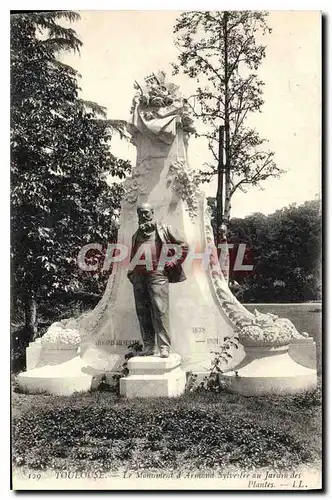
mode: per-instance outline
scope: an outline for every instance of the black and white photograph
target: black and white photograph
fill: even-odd
[[[322,489],[322,109],[322,13],[316,10],[88,10],[10,11],[10,253],[11,473],[13,490],[120,490],[313,491]]]

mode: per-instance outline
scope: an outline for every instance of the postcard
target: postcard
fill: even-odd
[[[322,464],[321,183],[321,13],[317,11],[214,11],[85,10],[79,11],[30,11],[11,14],[11,254],[12,486],[14,490],[193,490],[305,491],[322,489]]]

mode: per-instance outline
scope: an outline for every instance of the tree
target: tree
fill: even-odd
[[[280,210],[269,216],[269,222],[275,243],[274,248],[274,286],[279,294],[282,293],[284,300],[293,300],[302,301],[319,299],[321,294],[320,286],[321,280],[321,209],[319,200],[311,200],[299,206],[294,204]]]
[[[182,13],[177,20],[174,29],[176,36],[175,43],[180,52],[179,57],[179,64],[174,64],[174,73],[182,72],[192,78],[197,80],[198,86],[191,106],[195,117],[202,121],[206,129],[201,135],[207,138],[212,161],[205,164],[207,171],[201,171],[201,181],[208,182],[218,173],[217,212],[218,235],[224,225],[229,226],[232,196],[238,189],[244,192],[251,185],[256,186],[269,177],[279,176],[282,172],[276,165],[273,152],[262,147],[266,141],[248,123],[249,113],[260,112],[264,101],[262,97],[264,82],[259,79],[257,71],[265,56],[265,47],[256,41],[258,32],[264,34],[271,32],[266,22],[267,13],[262,11],[215,11],[197,12]],[[225,147],[220,148],[221,140]]]
[[[92,102],[86,102],[79,98],[78,73],[72,68],[59,61],[58,56],[65,50],[79,51],[82,44],[73,29],[61,26],[61,20],[74,21],[80,17],[75,12],[54,11],[14,15],[11,18],[11,215],[12,295],[24,304],[27,341],[35,337],[37,326],[37,304],[40,297],[50,296],[54,290],[71,290],[79,288],[81,278],[76,265],[76,257],[80,248],[87,242],[106,242],[115,236],[116,227],[109,216],[119,207],[121,187],[116,185],[110,187],[105,180],[108,173],[123,178],[130,169],[129,162],[118,159],[110,152],[110,143],[113,132],[116,128],[123,132],[124,123],[105,120],[105,109]],[[106,199],[109,207],[105,211]]]
[[[252,273],[245,274],[233,272],[232,277],[241,284],[239,299],[248,302],[299,302],[317,300],[321,299],[321,209],[319,200],[310,200],[299,206],[294,204],[276,211],[272,214],[266,215],[258,213],[249,215],[242,219],[233,217],[230,222],[230,241],[245,243],[250,251],[253,259],[254,269]]]
[[[237,281],[240,285],[237,295],[240,300],[246,302],[299,302],[321,300],[321,258],[322,242],[321,233],[322,229],[320,200],[305,201],[302,205],[293,204],[268,215],[260,213],[254,213],[242,218],[231,218],[229,226],[229,243],[234,244],[234,253],[230,261],[234,264],[237,245],[241,243],[246,245],[250,259],[249,263],[254,265],[253,271],[237,271],[231,266],[230,279]],[[212,203],[213,199],[207,199],[212,210],[212,225],[216,225],[216,207]]]

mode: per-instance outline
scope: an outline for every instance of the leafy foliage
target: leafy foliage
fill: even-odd
[[[181,14],[175,25],[176,45],[180,51],[178,64],[173,64],[175,74],[180,71],[197,81],[198,85],[195,93],[192,97],[192,108],[195,117],[202,121],[205,126],[204,131],[200,135],[207,138],[212,160],[205,164],[205,169],[200,172],[202,181],[209,182],[218,172],[219,146],[219,125],[225,124],[225,203],[222,220],[228,224],[231,208],[231,198],[237,189],[244,191],[251,185],[257,185],[271,176],[279,176],[282,172],[274,162],[274,153],[263,148],[266,141],[252,128],[247,124],[250,113],[261,112],[263,102],[263,92],[264,82],[258,78],[257,71],[266,54],[266,47],[257,42],[257,35],[271,33],[266,21],[268,13],[261,11],[194,11]],[[222,200],[217,199],[218,207]]]
[[[251,255],[254,267],[253,272],[238,272],[231,269],[231,280],[236,280],[241,286],[236,293],[240,300],[246,302],[300,302],[321,299],[321,252],[322,244],[321,237],[322,227],[320,201],[312,200],[298,206],[294,204],[279,210],[269,215],[258,213],[252,214],[243,218],[231,218],[229,228],[229,239],[235,246],[239,243],[245,243]],[[215,226],[215,206],[210,202],[212,210],[212,222]],[[231,264],[235,261],[231,254]]]
[[[11,20],[11,193],[13,297],[25,303],[43,296],[50,296],[56,290],[70,291],[79,289],[84,281],[76,266],[77,253],[84,244],[91,242],[105,243],[116,238],[116,218],[122,193],[122,187],[116,184],[110,187],[106,181],[107,173],[123,178],[130,169],[129,162],[118,159],[110,152],[110,142],[115,129],[123,130],[123,123],[103,119],[106,110],[95,103],[85,102],[79,97],[78,75],[77,71],[59,61],[58,56],[65,50],[79,51],[82,45],[73,29],[61,27],[60,20],[75,21],[80,16],[73,12],[46,12],[12,15]]]
[[[226,366],[233,357],[231,353],[230,354],[232,348],[237,349],[239,348],[238,344],[239,338],[235,336],[233,337],[224,337],[223,342],[218,351],[211,352],[212,356],[210,369],[208,374],[198,383],[198,378],[197,374],[189,373],[187,376],[186,390],[190,392],[201,391],[209,391],[215,393],[223,392],[226,388],[226,386],[222,381],[219,375],[223,373],[221,366]]]

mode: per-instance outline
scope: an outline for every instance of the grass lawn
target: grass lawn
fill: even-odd
[[[128,469],[210,469],[233,467],[247,468],[264,467],[286,469],[308,464],[318,464],[321,452],[321,441],[320,392],[316,391],[310,394],[294,396],[244,397],[239,395],[206,393],[186,394],[177,399],[127,400],[112,393],[99,393],[78,394],[68,397],[37,395],[33,396],[14,393],[13,398],[14,417],[13,450],[14,465],[36,469],[105,470]]]
[[[293,396],[246,397],[224,393],[187,393],[176,399],[127,400],[109,392],[80,393],[67,397],[13,393],[12,403],[13,415],[13,455],[14,469],[42,469],[88,471],[101,471],[131,469],[138,470],[226,470],[230,468],[248,469],[252,468],[291,469],[307,465],[318,468],[321,456],[321,396],[319,388],[314,391]],[[299,306],[271,305],[256,306],[262,312],[268,311],[290,318],[301,331],[307,331],[317,341],[319,365],[321,338],[320,306],[315,304]]]

